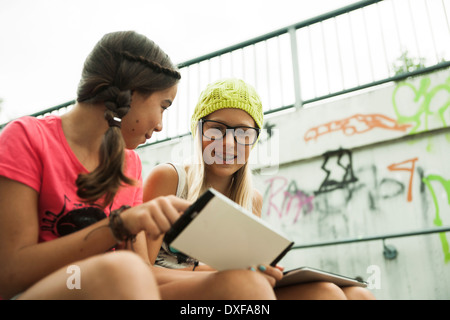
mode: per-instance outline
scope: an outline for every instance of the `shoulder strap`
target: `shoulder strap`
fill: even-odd
[[[176,194],[177,197],[183,197],[183,193],[186,185],[186,172],[183,166],[173,163],[168,163],[170,164],[174,167],[177,172],[178,176],[178,184]]]

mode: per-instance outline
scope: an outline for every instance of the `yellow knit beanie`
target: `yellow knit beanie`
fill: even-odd
[[[263,122],[263,113],[261,100],[255,89],[250,85],[239,79],[233,78],[228,78],[217,81],[208,85],[206,89],[201,93],[197,104],[191,119],[191,132],[195,137],[197,125],[199,120],[218,110],[228,108],[236,108],[246,111],[254,120],[257,126],[262,130]]]

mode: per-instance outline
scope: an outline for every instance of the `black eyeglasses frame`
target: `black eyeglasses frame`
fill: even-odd
[[[212,138],[205,136],[203,128],[203,123],[207,122],[216,123],[220,124],[226,127],[226,130],[222,137],[222,140],[226,135],[228,130],[231,129],[233,130],[233,137],[236,143],[242,145],[249,146],[254,145],[257,141],[261,131],[261,129],[256,127],[246,126],[234,126],[236,127],[231,126],[219,121],[203,119],[200,119],[199,122],[201,126],[202,137],[203,136],[209,139],[212,139]],[[249,144],[243,144],[238,142],[234,133],[234,130],[238,129],[242,129],[243,128],[252,129],[256,130],[257,134],[253,143]],[[214,140],[219,140],[217,139],[213,139]]]

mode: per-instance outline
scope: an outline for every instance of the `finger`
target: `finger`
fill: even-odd
[[[158,199],[158,203],[165,216],[171,224],[175,223],[175,222],[180,216],[180,212],[173,204],[172,199],[166,197],[162,197]]]
[[[277,264],[275,267],[281,271],[283,272],[284,271],[284,267],[280,265]]]
[[[168,230],[166,223],[167,220],[168,228],[179,218],[180,214],[171,204],[167,197],[159,197],[157,198],[145,203],[145,207],[147,211],[155,222],[159,224],[164,230]]]
[[[153,240],[156,240],[161,234],[160,228],[158,226],[154,220],[150,218],[149,217],[144,226],[144,230],[147,236]]]
[[[282,271],[277,268],[269,266],[262,265],[258,265],[258,270],[272,277],[276,280],[282,280],[280,279],[284,276],[283,275]]]
[[[186,200],[175,196],[169,196],[168,199],[176,210],[180,212],[184,212],[192,203],[192,202]]]
[[[268,281],[271,287],[274,288],[276,284],[276,279],[272,277],[265,274],[264,275],[265,277]]]
[[[141,224],[147,235],[154,239],[158,237],[163,233],[159,224],[160,223],[164,224],[165,223],[157,220],[161,220],[159,216],[163,215],[158,205],[153,202],[146,205],[146,212],[141,215]]]
[[[166,212],[164,212],[168,209],[166,209],[157,205],[155,205],[153,210],[151,212],[151,216],[154,221],[158,227],[161,233],[163,233],[167,232],[170,228],[172,224],[167,216]]]

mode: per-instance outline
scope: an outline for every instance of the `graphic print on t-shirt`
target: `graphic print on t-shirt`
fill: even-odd
[[[73,202],[66,196],[64,196],[64,204],[60,212],[55,213],[48,211],[44,212],[46,217],[42,218],[41,231],[49,231],[58,237],[66,235],[80,230],[107,217],[105,213],[99,205],[87,205],[83,203],[75,203],[71,206],[74,208],[66,212],[67,204]]]

